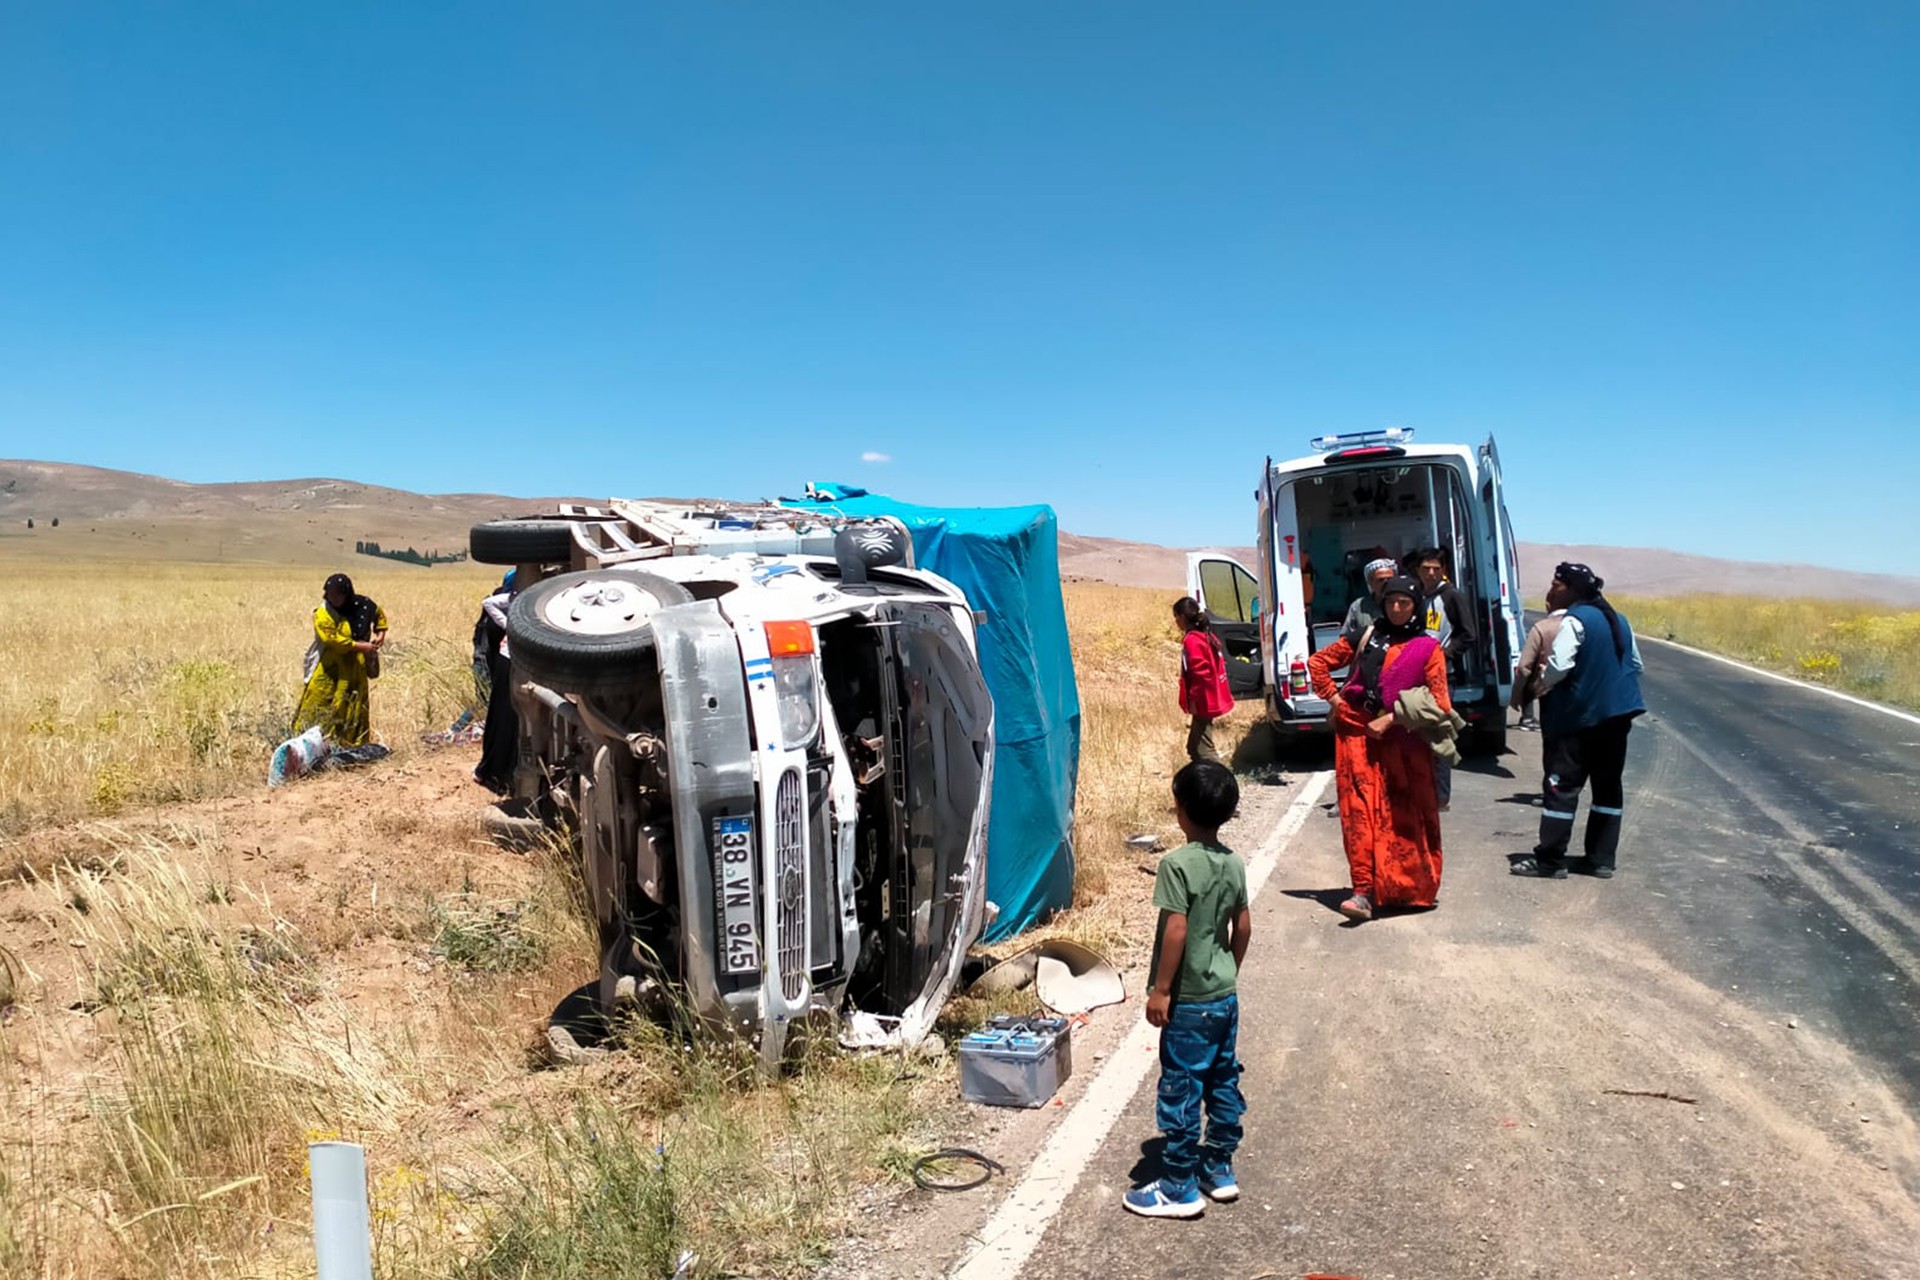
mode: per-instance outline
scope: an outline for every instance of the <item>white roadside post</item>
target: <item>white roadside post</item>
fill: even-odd
[[[309,1144],[313,1207],[313,1232],[318,1264],[317,1280],[372,1280],[371,1245],[364,1147],[354,1143],[327,1141]]]

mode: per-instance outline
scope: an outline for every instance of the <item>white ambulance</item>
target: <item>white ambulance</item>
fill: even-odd
[[[1453,698],[1480,748],[1497,751],[1505,742],[1505,710],[1522,638],[1522,606],[1514,536],[1504,500],[1498,452],[1491,436],[1478,448],[1449,444],[1415,445],[1410,427],[1314,438],[1311,455],[1275,464],[1269,458],[1258,491],[1257,565],[1250,568],[1221,553],[1201,552],[1189,556],[1189,589],[1203,605],[1247,686],[1256,673],[1275,727],[1284,735],[1325,731],[1330,707],[1308,687],[1307,657],[1338,639],[1351,602],[1366,591],[1363,566],[1379,557],[1400,560],[1425,547],[1440,547],[1449,562],[1449,576],[1473,611],[1479,642],[1450,665]]]

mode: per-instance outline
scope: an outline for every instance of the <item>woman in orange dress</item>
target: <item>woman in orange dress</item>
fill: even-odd
[[[1315,695],[1332,704],[1338,803],[1354,893],[1338,907],[1351,920],[1366,921],[1380,908],[1425,908],[1435,906],[1442,866],[1441,833],[1432,747],[1394,720],[1394,701],[1406,690],[1424,685],[1441,708],[1451,711],[1444,652],[1426,632],[1419,587],[1410,577],[1398,576],[1382,589],[1383,618],[1360,634],[1349,634],[1310,657],[1308,667]],[[1331,671],[1350,662],[1352,673],[1344,688],[1336,688]]]

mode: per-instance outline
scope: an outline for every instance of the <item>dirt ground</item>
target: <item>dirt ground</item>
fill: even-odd
[[[470,781],[470,746],[349,773],[323,774],[280,789],[141,812],[116,820],[34,831],[0,847],[0,872],[30,867],[47,875],[38,882],[0,881],[0,935],[24,972],[23,998],[10,1025],[17,1033],[63,1012],[79,1018],[87,1011],[74,1007],[91,985],[88,949],[71,907],[91,876],[109,883],[120,868],[160,855],[184,868],[204,892],[230,896],[230,915],[290,929],[330,972],[349,1000],[373,1008],[423,1002],[420,949],[409,944],[434,904],[451,891],[503,900],[530,892],[538,872],[526,856],[501,850],[484,837],[477,818],[487,796]],[[65,1036],[15,1034],[13,1043],[57,1052]]]
[[[276,1003],[273,1073],[323,1064],[339,1104],[308,1121],[311,1137],[327,1131],[373,1143],[375,1171],[431,1165],[431,1154],[479,1150],[501,1099],[534,1097],[550,1083],[527,1075],[544,1016],[592,963],[561,927],[543,964],[506,975],[460,972],[434,952],[436,911],[536,901],[549,878],[535,859],[492,846],[477,824],[485,794],[469,780],[474,748],[463,747],[233,798],[144,811],[117,821],[35,831],[0,847],[0,909],[0,935],[17,987],[0,1036],[0,1076],[8,1106],[0,1129],[34,1182],[13,1187],[13,1231],[51,1244],[64,1276],[125,1275],[125,1256],[75,1246],[76,1240],[114,1241],[97,1223],[130,1219],[134,1211],[112,1201],[96,1155],[83,1149],[117,1085],[116,1035],[124,1012],[100,994],[132,956],[148,959],[131,977],[147,985],[169,981],[152,939],[188,941],[187,932],[257,940],[261,964],[288,978]],[[286,1220],[257,1261],[275,1275],[298,1258],[307,1214],[303,1192],[259,1207],[268,1220]],[[275,1182],[297,1188],[302,1135],[297,1123],[264,1159],[294,1173]]]

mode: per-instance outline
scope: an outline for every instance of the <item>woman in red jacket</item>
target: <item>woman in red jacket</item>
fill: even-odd
[[[1184,596],[1173,604],[1174,618],[1183,635],[1179,707],[1191,717],[1186,749],[1191,760],[1221,760],[1212,732],[1213,721],[1234,707],[1227,680],[1225,650],[1211,631],[1208,616],[1194,598]]]

